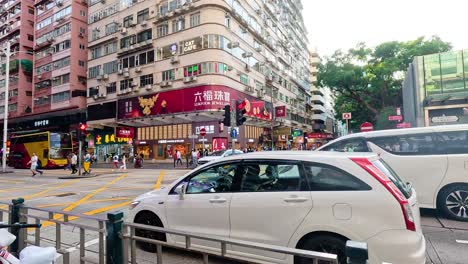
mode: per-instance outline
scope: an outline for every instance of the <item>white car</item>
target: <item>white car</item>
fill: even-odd
[[[227,150],[224,150],[216,151],[207,156],[203,157],[198,160],[198,165],[203,165],[214,160],[217,160],[226,157],[230,157],[228,156],[243,154],[243,152],[239,150],[234,150],[234,153],[231,148]]]
[[[450,125],[446,126],[386,130],[354,134],[342,137],[321,147],[317,151],[366,152],[372,152],[377,154],[386,162],[405,180],[411,183],[418,193],[418,201],[421,208],[436,208],[442,213],[450,218],[462,221],[468,221],[468,125]]]
[[[141,195],[132,202],[129,213],[129,221],[184,231],[309,250],[321,251],[338,254],[340,263],[346,263],[345,252],[345,241],[350,240],[368,242],[370,263],[401,263],[424,264],[426,244],[421,231],[419,209],[414,190],[410,188],[383,162],[375,154],[330,153],[280,152],[260,152],[234,156],[209,163],[190,172],[167,187]],[[254,260],[261,263],[309,263],[302,259],[253,249],[231,246],[227,248],[228,255],[248,261]],[[137,235],[166,241],[171,244],[185,245],[184,237],[137,230]],[[219,252],[219,245],[193,239],[192,246],[214,252]],[[147,244],[141,244],[144,250],[155,249]]]

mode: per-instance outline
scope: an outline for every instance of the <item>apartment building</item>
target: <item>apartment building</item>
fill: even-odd
[[[95,148],[99,156],[112,153],[135,152],[149,158],[164,158],[177,149],[183,152],[191,148],[208,148],[215,151],[229,146],[228,129],[220,126],[224,106],[232,104],[232,100],[248,100],[248,121],[240,129],[236,147],[256,147],[281,141],[288,142],[291,135],[273,135],[271,128],[278,129],[285,127],[299,129],[305,133],[312,131],[311,107],[309,54],[305,27],[302,18],[300,1],[242,0],[182,0],[138,1],[92,0],[89,4],[88,30],[89,34],[88,73],[88,125],[93,128],[93,139],[88,142],[88,147]],[[275,107],[282,107],[284,116],[274,117]],[[206,137],[199,136],[202,129],[206,130]]]
[[[34,0],[5,0],[0,2],[0,47],[6,47],[6,42],[10,42],[12,55],[10,58],[10,64],[9,71],[10,75],[9,88],[9,98],[8,113],[9,118],[15,118],[32,112],[32,71],[33,55],[34,9]],[[5,76],[6,68],[5,59],[3,56],[2,61],[2,66],[0,70],[0,114],[2,117],[5,110],[4,100],[5,98]]]

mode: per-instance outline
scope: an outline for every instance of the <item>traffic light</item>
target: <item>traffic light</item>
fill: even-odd
[[[79,130],[83,132],[84,130],[85,132],[87,128],[87,124],[84,123],[80,123],[79,126]]]
[[[246,101],[244,100],[242,101],[237,101],[236,104],[236,124],[237,126],[241,126],[246,120],[245,113],[247,112],[245,108],[246,106]]]
[[[223,122],[224,126],[231,126],[231,109],[230,105],[225,105],[224,108],[224,118],[222,124]]]

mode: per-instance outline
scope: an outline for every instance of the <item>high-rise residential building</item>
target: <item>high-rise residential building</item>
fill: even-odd
[[[411,124],[412,127],[432,126],[454,124],[468,124],[468,50],[460,50],[415,57],[413,61],[409,66],[403,86],[403,109],[404,121]]]
[[[5,0],[0,2],[0,47],[6,47],[6,42],[10,42],[11,48],[11,52],[9,72],[10,73],[8,114],[9,118],[15,118],[30,113],[32,109],[32,78],[34,27],[34,0]],[[0,70],[0,116],[3,116],[5,109],[4,102],[5,98],[5,73],[6,69],[5,58],[2,56],[2,66]]]
[[[247,100],[247,122],[241,126],[235,146],[239,148],[266,146],[272,145],[293,147],[304,143],[303,134],[313,130],[309,58],[307,35],[301,14],[302,6],[299,0],[276,1],[268,0],[162,0],[155,1],[114,0],[91,0],[89,4],[88,105],[88,125],[93,128],[93,139],[88,142],[88,147],[95,148],[99,156],[114,153],[137,153],[149,158],[165,158],[176,149],[184,152],[192,148],[205,148],[216,150],[231,147],[227,129],[220,126],[219,122],[223,117],[223,108],[234,100]],[[292,128],[297,140],[292,140]],[[205,136],[199,135],[202,130],[207,131]]]
[[[88,1],[62,0],[36,0],[35,5],[36,11],[34,29],[34,60],[32,117],[39,126],[67,131],[74,130],[80,121],[86,121],[86,105],[87,35]]]

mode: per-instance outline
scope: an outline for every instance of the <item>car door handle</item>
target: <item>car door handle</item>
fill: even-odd
[[[210,199],[209,202],[212,203],[225,203],[227,200],[224,198],[212,198],[214,199]]]
[[[284,201],[290,203],[299,203],[308,201],[308,199],[304,197],[288,197],[290,198],[285,198]]]

